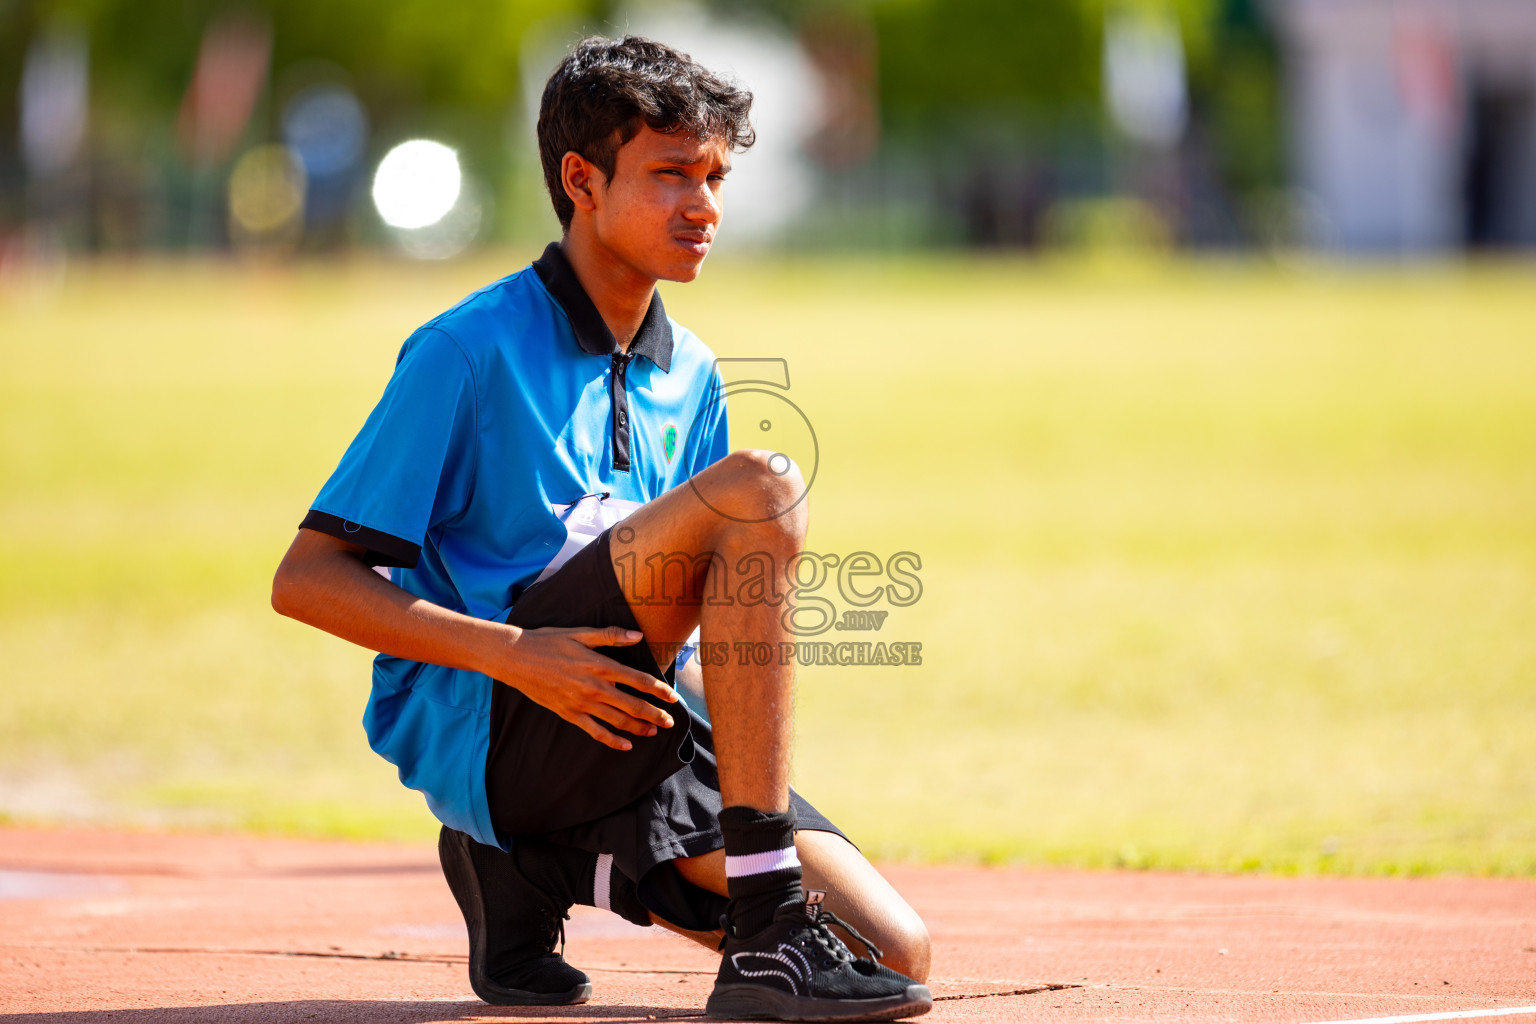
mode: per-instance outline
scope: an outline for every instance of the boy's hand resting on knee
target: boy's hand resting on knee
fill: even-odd
[[[596,628],[551,627],[524,629],[505,649],[504,666],[488,674],[519,691],[613,749],[630,750],[633,744],[612,730],[648,737],[673,725],[673,715],[649,702],[620,689],[620,684],[672,704],[679,700],[676,691],[662,680],[619,663],[593,650],[598,647],[627,646],[643,641],[642,633],[616,626]]]
[[[674,704],[679,695],[662,680],[614,661],[591,648],[634,645],[643,639],[642,633],[618,627],[525,629],[458,613],[408,593],[373,570],[364,547],[308,529],[300,529],[274,578],[272,604],[277,611],[365,647],[402,658],[481,672],[512,686],[611,748],[628,751],[633,745],[613,730],[649,737],[674,723],[668,712],[631,693],[618,689],[622,685]]]

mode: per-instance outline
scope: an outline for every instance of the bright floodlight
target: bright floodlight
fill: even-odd
[[[452,209],[460,194],[462,183],[461,171],[455,151],[435,141],[419,139],[401,143],[389,151],[379,164],[374,180],[372,194],[377,210],[385,223],[395,228],[416,229],[436,223]]]

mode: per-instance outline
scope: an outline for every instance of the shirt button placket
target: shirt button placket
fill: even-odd
[[[630,463],[630,444],[628,426],[626,372],[630,357],[630,353],[614,353],[613,358],[613,387],[614,419],[613,453],[615,469],[628,471]]]

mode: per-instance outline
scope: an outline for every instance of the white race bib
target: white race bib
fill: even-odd
[[[585,495],[572,504],[551,504],[552,510],[566,527],[567,535],[563,545],[535,581],[539,582],[549,577],[577,552],[590,543],[605,530],[618,523],[641,507],[641,503],[608,497],[600,493]]]
[[[603,494],[587,494],[571,504],[551,504],[552,511],[564,523],[567,532],[566,541],[534,582],[542,581],[552,575],[577,552],[592,542],[605,530],[617,524],[641,507],[641,503],[608,497]],[[697,648],[700,638],[700,631],[696,628],[677,656],[677,663],[680,668]]]

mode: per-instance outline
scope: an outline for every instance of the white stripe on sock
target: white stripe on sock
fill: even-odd
[[[594,906],[601,909],[611,911],[610,898],[610,886],[613,858],[612,854],[604,853],[597,856],[593,885]]]
[[[728,878],[747,876],[800,867],[800,863],[794,846],[779,850],[726,857],[726,874]]]

